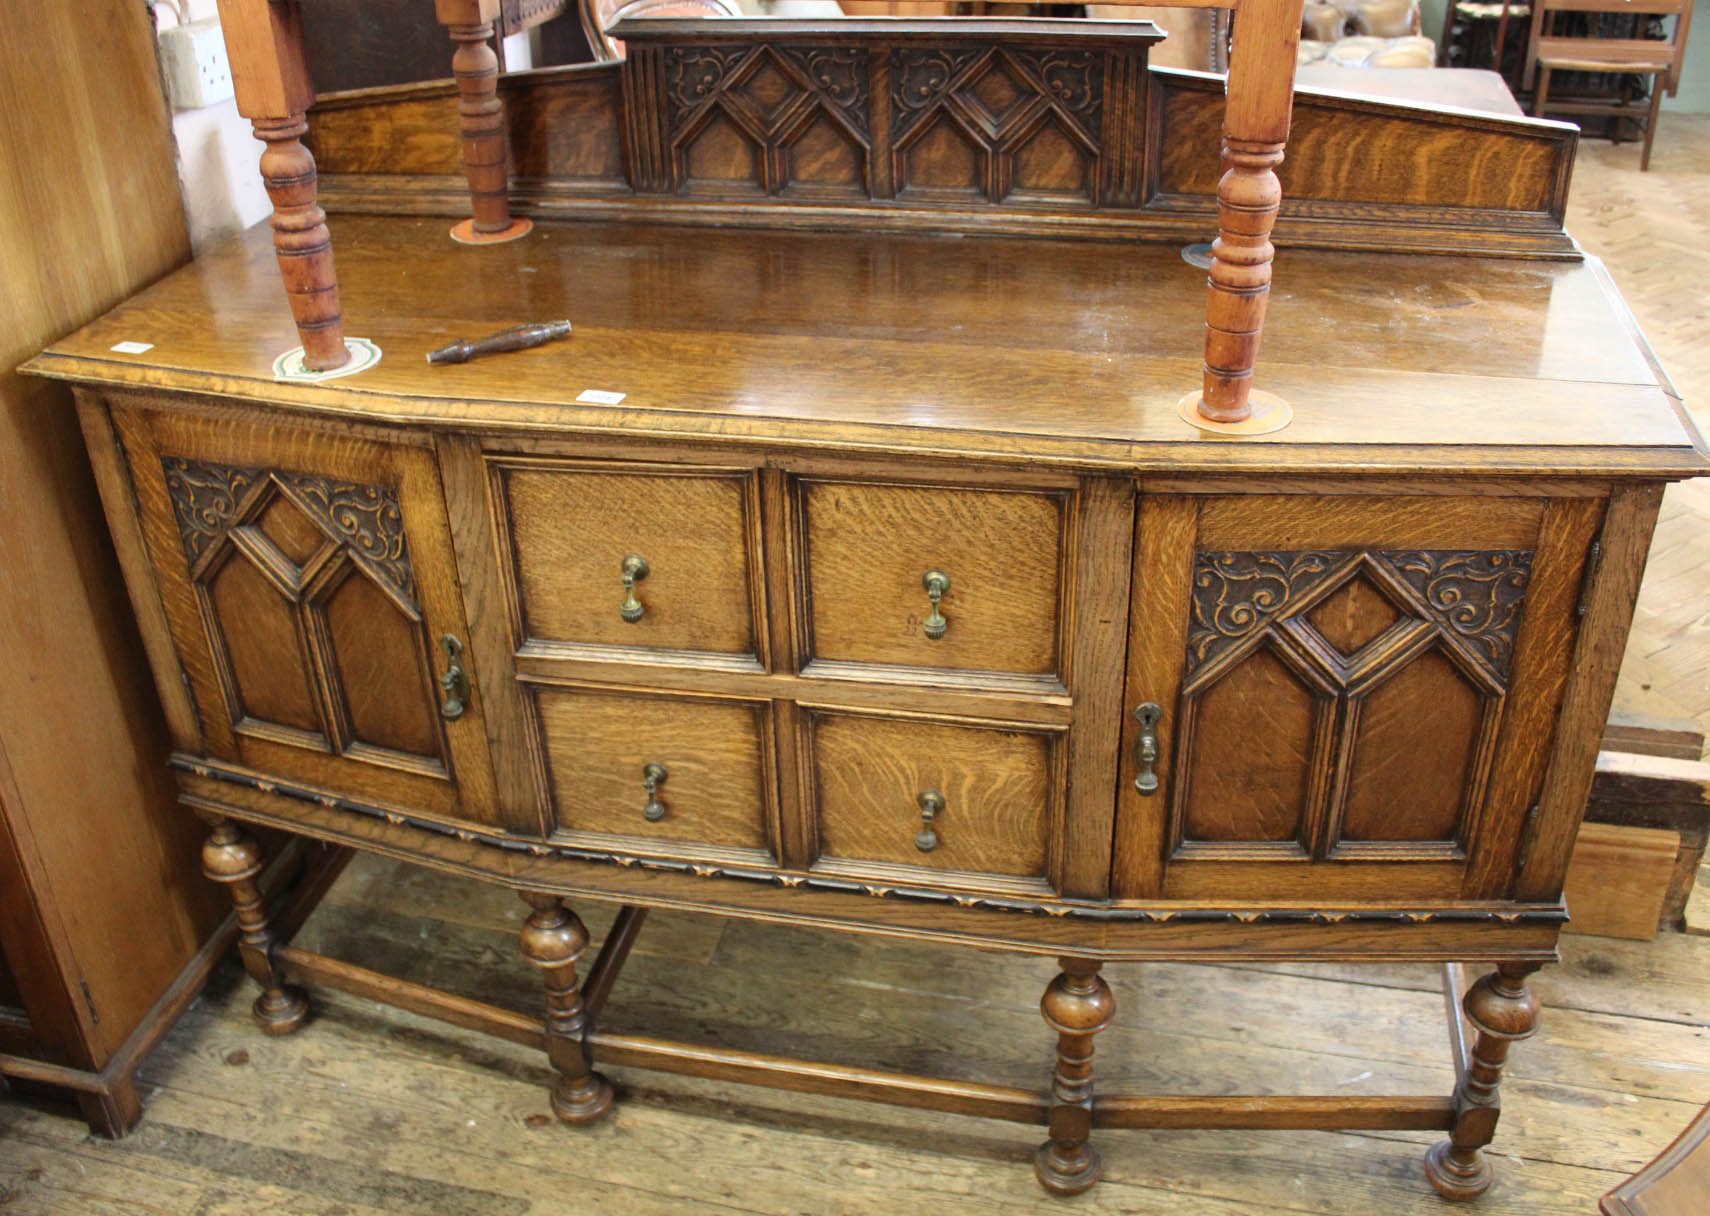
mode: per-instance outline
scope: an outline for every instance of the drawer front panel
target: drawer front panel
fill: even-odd
[[[808,481],[801,488],[807,558],[811,658],[824,661],[1052,676],[1059,670],[1061,554],[1066,494]],[[925,582],[932,572],[943,573],[947,584],[937,602],[942,631],[933,629],[933,603]]]
[[[770,861],[774,856],[766,752],[762,740],[770,737],[770,708],[764,703],[538,687],[535,698],[558,837],[577,839],[596,835],[622,852],[625,840],[641,851],[666,856],[701,857],[707,848],[744,850],[754,860]],[[648,790],[648,768],[653,764],[663,769]]]
[[[853,874],[921,880],[921,871],[1030,880],[1043,887],[1052,866],[1054,826],[1053,735],[1034,731],[828,713],[812,715],[812,753],[821,866]],[[911,875],[896,873],[897,866],[917,872]]]
[[[519,643],[561,643],[750,656],[756,654],[757,586],[752,566],[758,550],[754,479],[748,471],[652,469],[618,472],[570,461],[501,459],[493,461],[494,493],[503,521],[499,534],[508,538],[512,612]]]

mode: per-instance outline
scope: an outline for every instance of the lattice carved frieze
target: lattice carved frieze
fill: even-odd
[[[1196,555],[1187,663],[1189,675],[1273,624],[1299,614],[1366,567],[1399,601],[1395,607],[1419,620],[1429,621],[1465,645],[1494,676],[1505,681],[1512,663],[1513,649],[1532,565],[1531,550],[1389,550],[1360,552],[1316,550],[1203,552]]]
[[[192,566],[232,528],[256,518],[270,498],[270,488],[284,495],[333,541],[344,545],[361,564],[409,600],[414,600],[414,581],[396,489],[292,472],[241,467],[169,456],[162,459],[166,482],[185,552]]]

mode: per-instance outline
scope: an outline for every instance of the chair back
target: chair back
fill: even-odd
[[[1658,63],[1667,67],[1659,79],[1671,97],[1677,92],[1694,0],[1534,0],[1534,17],[1530,33],[1523,88],[1533,88],[1539,57],[1585,62],[1593,72],[1599,63],[1624,66]],[[1553,33],[1554,15],[1565,12],[1599,14],[1676,16],[1673,28],[1667,39],[1607,38],[1591,35],[1567,36]]]

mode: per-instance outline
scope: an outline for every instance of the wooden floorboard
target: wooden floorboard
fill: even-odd
[[[567,1213],[1169,1213],[1173,1216],[1445,1212],[1419,1167],[1430,1133],[1099,1132],[1107,1181],[1074,1202],[1047,1199],[1033,1182],[1030,1155],[1041,1133],[1027,1127],[616,1069],[621,1101],[612,1119],[592,1129],[567,1129],[546,1113],[547,1066],[536,1052],[335,993],[316,997],[316,1018],[297,1036],[271,1040],[253,1029],[248,981],[230,964],[142,1068],[146,1119],[128,1140],[103,1142],[67,1113],[0,1096],[0,1212],[60,1216],[163,1214],[525,1216]],[[656,912],[610,999],[604,1025],[617,1030],[1015,1085],[1043,1085],[1053,1046],[1036,1010],[1050,962]],[[1497,1184],[1469,1213],[1588,1213],[1604,1191],[1666,1144],[1710,1097],[1710,939],[1667,934],[1650,943],[1564,938],[1564,963],[1542,972],[1543,1030],[1515,1051],[1495,1153]],[[1098,1073],[1108,1091],[1446,1093],[1452,1081],[1433,967],[1147,965],[1109,968],[1119,1019],[1098,1041]],[[1636,146],[1582,145],[1569,226],[1609,266],[1685,398],[1710,404],[1710,250],[1698,238],[1710,224],[1710,116],[1665,115],[1650,174],[1638,174]],[[358,859],[299,938],[304,945],[518,1010],[537,1010],[539,977],[514,948],[522,906],[510,893],[371,859]],[[1669,490],[1617,700],[1635,712],[1710,720],[1710,483]],[[598,938],[611,914],[593,906],[583,911]]]
[[[1568,208],[1567,226],[1587,251],[1603,259],[1700,428],[1710,431],[1710,340],[1710,250],[1701,237],[1710,226],[1710,193],[1704,186],[1710,167],[1710,114],[1668,114],[1661,120],[1650,172],[1639,173],[1637,144],[1585,141],[1580,146]],[[1671,486],[1665,497],[1617,692],[1616,707],[1653,716],[1693,719],[1710,734],[1710,537],[1710,478]]]

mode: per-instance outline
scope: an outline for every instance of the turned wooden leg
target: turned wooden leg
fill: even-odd
[[[1499,1084],[1511,1044],[1535,1034],[1539,1018],[1539,1003],[1525,981],[1541,965],[1536,963],[1504,963],[1472,985],[1462,1002],[1465,1013],[1478,1033],[1466,1075],[1454,1094],[1455,1121],[1450,1138],[1433,1146],[1426,1155],[1426,1176],[1443,1196],[1452,1200],[1469,1200],[1483,1193],[1492,1183],[1492,1169],[1482,1150],[1493,1138],[1500,1111]]]
[[[1058,1032],[1057,1060],[1052,1079],[1052,1102],[1048,1117],[1049,1139],[1035,1152],[1035,1170],[1041,1184],[1052,1193],[1067,1195],[1085,1191],[1097,1181],[1102,1170],[1098,1152],[1089,1142],[1092,1114],[1093,1036],[1108,1024],[1114,1012],[1113,996],[1100,974],[1100,962],[1070,958],[1059,959],[1062,972],[1049,984],[1040,1004],[1046,1023]]]
[[[240,931],[239,951],[246,971],[263,989],[253,1006],[254,1017],[265,1032],[277,1035],[293,1032],[304,1022],[309,1008],[303,991],[286,983],[273,955],[275,940],[270,926],[264,901],[256,881],[263,867],[260,846],[250,834],[231,820],[215,820],[203,851],[204,873],[212,880],[227,886],[234,904]]]
[[[451,65],[458,88],[462,156],[474,216],[451,230],[455,239],[474,242],[514,239],[530,230],[532,221],[512,219],[508,202],[507,134],[504,110],[497,93],[498,59],[491,45],[499,9],[498,0],[436,0],[436,14],[456,44]]]
[[[1250,396],[1270,287],[1274,251],[1270,238],[1283,196],[1275,169],[1283,159],[1292,108],[1293,81],[1301,11],[1300,0],[1244,0],[1230,64],[1222,148],[1224,172],[1218,186],[1219,235],[1213,246],[1214,259],[1209,273],[1202,388],[1197,412],[1205,419],[1224,424],[1244,422],[1254,414]],[[1267,31],[1263,37],[1244,39],[1244,28]]]
[[[544,971],[547,1015],[545,1023],[548,1058],[560,1075],[551,1093],[551,1106],[560,1119],[575,1124],[594,1123],[610,1111],[615,1096],[607,1079],[593,1071],[584,1039],[587,1020],[575,965],[589,943],[589,934],[579,918],[556,896],[523,891],[522,896],[532,909],[521,930],[522,954]]]
[[[307,127],[302,113],[276,118],[256,118],[252,123],[256,137],[267,145],[261,157],[262,179],[274,208],[271,221],[278,264],[304,350],[304,367],[323,372],[343,365],[351,358],[343,336],[341,309],[327,218],[317,202],[317,175],[312,154],[299,142]]]

